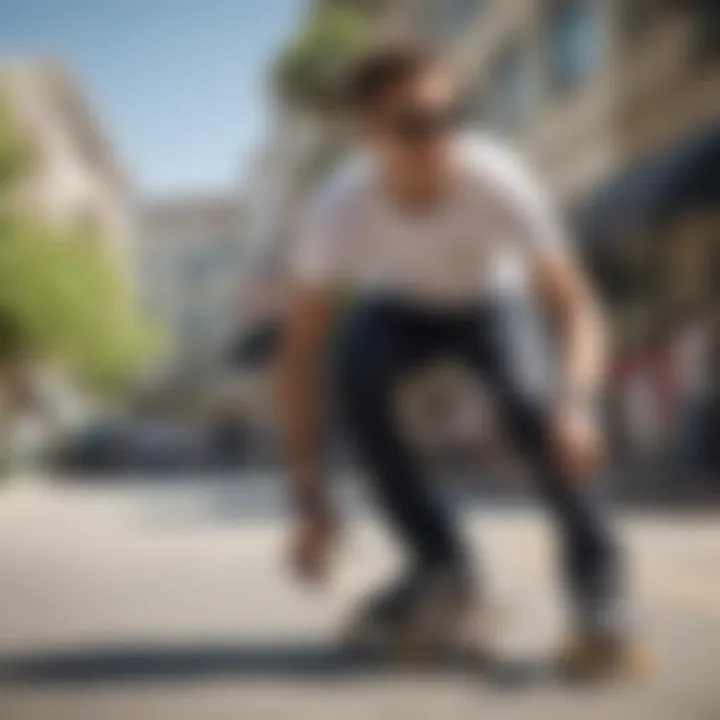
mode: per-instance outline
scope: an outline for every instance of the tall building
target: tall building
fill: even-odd
[[[673,208],[672,223],[665,223],[664,244],[651,240],[645,255],[657,263],[667,249],[667,264],[678,303],[691,303],[711,293],[718,276],[718,211],[698,213],[699,196],[712,181],[710,168],[703,168],[720,142],[720,106],[716,98],[720,81],[720,14],[717,1],[699,0],[692,2],[632,0],[490,0],[474,3],[475,10],[448,48],[461,70],[470,125],[489,126],[509,137],[533,161],[561,206],[573,214],[584,208],[598,206],[581,229],[601,238],[621,230],[638,240],[642,234],[633,220]],[[614,272],[632,266],[626,257]]]
[[[717,107],[711,88],[717,83],[719,70],[717,46],[712,50],[711,15],[717,15],[716,2],[648,2],[640,0],[552,0],[509,0],[479,3],[474,22],[469,22],[451,50],[463,71],[469,108],[477,123],[493,125],[520,144],[548,174],[560,199],[570,203],[633,163],[717,119]]]
[[[159,325],[169,331],[171,357],[178,361],[216,360],[218,355],[232,340],[240,315],[240,282],[243,259],[243,209],[237,197],[229,193],[215,196],[178,196],[145,201],[138,213],[139,235],[140,240],[136,257],[136,271],[144,306]]]
[[[29,143],[33,158],[32,173],[23,192],[23,198],[36,212],[58,225],[75,226],[88,230],[106,246],[123,272],[129,271],[133,233],[132,218],[132,188],[131,183],[106,134],[75,79],[65,67],[54,62],[34,61],[7,61],[0,64],[0,100],[5,103]]]

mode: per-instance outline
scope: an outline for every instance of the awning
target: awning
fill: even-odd
[[[623,173],[600,190],[575,216],[576,231],[582,243],[589,245],[609,241],[637,228],[657,226],[684,208],[713,205],[720,200],[720,122],[702,132],[687,139],[666,152],[651,158]]]

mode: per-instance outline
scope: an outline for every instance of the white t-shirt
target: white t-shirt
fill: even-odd
[[[308,284],[351,286],[362,290],[383,291],[424,301],[440,303],[463,302],[496,293],[526,290],[528,269],[534,258],[567,251],[563,225],[537,180],[509,150],[490,137],[463,137],[456,145],[460,173],[442,201],[428,213],[413,215],[396,206],[383,188],[380,175],[368,158],[357,158],[344,165],[312,203],[291,262],[292,275]]]

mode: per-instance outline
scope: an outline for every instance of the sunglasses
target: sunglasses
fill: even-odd
[[[461,114],[457,107],[449,107],[441,109],[429,109],[416,107],[399,111],[386,119],[386,125],[392,134],[404,141],[421,141],[433,138],[455,129],[461,124]]]

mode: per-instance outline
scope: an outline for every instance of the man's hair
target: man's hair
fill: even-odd
[[[422,74],[441,65],[440,57],[434,50],[425,46],[412,44],[397,44],[377,48],[360,59],[351,72],[348,83],[348,103],[350,108],[358,112],[373,110],[389,93]]]

